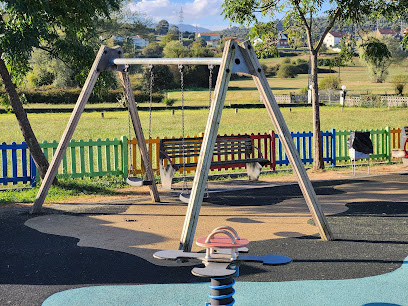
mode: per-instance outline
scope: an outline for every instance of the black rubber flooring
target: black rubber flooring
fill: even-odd
[[[36,216],[30,216],[25,208],[12,210],[0,210],[0,305],[40,305],[49,296],[56,292],[72,288],[94,285],[123,284],[177,283],[207,281],[194,277],[190,272],[192,266],[172,267],[157,266],[138,257],[121,252],[77,246],[78,239],[40,233],[24,225],[25,221]],[[286,233],[281,233],[283,238],[252,242],[250,255],[280,254],[291,257],[294,261],[290,265],[271,267],[254,264],[242,264],[238,281],[280,281],[318,279],[343,279],[356,278],[387,273],[396,269],[408,255],[408,197],[401,197],[401,201],[395,202],[387,201],[387,196],[379,194],[375,200],[349,202],[347,212],[327,217],[336,241],[324,242],[313,236],[306,236],[298,238],[284,238]],[[302,197],[297,184],[278,187],[219,193],[211,197],[211,205],[271,205],[292,197]],[[408,175],[393,175],[350,181],[319,182],[314,184],[317,194],[330,194],[334,198],[344,195],[340,185],[352,183],[359,186],[362,199],[372,190],[378,192],[381,187],[388,191],[397,184],[401,189],[408,181]],[[97,211],[87,210],[88,214],[103,213],[103,204]],[[62,212],[44,208],[44,215]],[[127,207],[118,205],[116,209],[118,213]],[[115,212],[110,208],[109,214]],[[252,222],[248,219],[241,222]]]

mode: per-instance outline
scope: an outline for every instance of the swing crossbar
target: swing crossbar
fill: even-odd
[[[119,66],[122,65],[216,65],[220,66],[223,58],[212,58],[207,58],[112,58],[110,61],[111,64]]]

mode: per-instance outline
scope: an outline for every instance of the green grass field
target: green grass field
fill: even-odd
[[[350,64],[346,67],[341,67],[341,84],[346,86],[349,93],[372,94],[394,94],[394,89],[392,81],[394,75],[404,74],[408,76],[408,61],[406,60],[399,65],[393,65],[389,70],[389,75],[385,83],[373,83],[370,79],[367,69],[360,61],[359,59],[355,59],[354,64]],[[259,94],[251,77],[230,81],[225,103],[226,105],[233,104],[255,104],[259,103]],[[300,74],[296,78],[290,79],[282,79],[275,77],[269,77],[268,80],[274,94],[287,94],[291,93],[300,94],[302,89],[308,86],[308,75],[304,74]],[[185,94],[185,105],[198,106],[207,106],[209,97],[208,89],[186,89]],[[176,100],[175,106],[181,106],[181,95],[180,90],[167,91],[167,96]],[[27,108],[45,108],[74,107],[74,105],[58,105],[33,104],[25,106]],[[285,58],[273,58],[260,61],[267,65],[275,65],[282,62]],[[99,107],[118,107],[118,103],[105,103],[101,104],[86,105],[88,108]],[[319,73],[319,80],[329,75],[326,73]],[[292,61],[300,57],[307,60],[307,56],[291,57]],[[138,76],[132,76],[133,83],[137,82]],[[163,106],[163,103],[156,103],[152,106]],[[149,106],[146,102],[142,106]],[[338,71],[338,67],[333,69]],[[408,92],[408,87],[405,91]]]
[[[332,128],[343,130],[376,129],[388,126],[397,127],[408,125],[408,108],[393,108],[389,110],[385,108],[343,108],[332,106],[323,106],[321,110],[321,126],[323,131]],[[99,113],[83,113],[73,137],[76,140],[116,138],[123,136],[128,136],[128,112],[106,112],[103,120]],[[254,133],[265,132],[274,129],[265,109],[240,109],[236,115],[233,109],[224,109],[219,130],[220,134]],[[70,117],[69,113],[51,114],[27,114],[39,142],[59,140]],[[173,117],[170,111],[165,111],[153,111],[152,116],[152,137],[162,137],[181,136],[182,132],[181,117],[181,111],[176,111]],[[290,131],[308,131],[312,129],[312,109],[308,107],[298,107],[293,109],[285,108],[281,109]],[[1,114],[0,119],[0,142],[12,143],[24,141],[14,114]],[[185,110],[185,134],[191,136],[204,132],[208,114],[207,110]],[[148,111],[141,111],[140,115],[146,138],[148,133]]]

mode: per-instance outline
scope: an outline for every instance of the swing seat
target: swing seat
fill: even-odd
[[[138,177],[128,177],[126,181],[128,185],[135,187],[139,187],[147,185],[152,185],[152,181],[150,181],[144,180]]]
[[[180,201],[181,201],[188,204],[189,203],[190,195],[192,194],[188,193],[180,193],[179,197]],[[208,200],[209,196],[208,192],[206,192],[203,198]]]
[[[189,193],[180,193],[179,197],[180,201],[181,201],[188,204],[189,203],[190,195]]]
[[[217,137],[213,153],[214,158],[209,169],[231,168],[238,167],[246,167],[249,180],[256,181],[259,177],[263,166],[269,163],[269,160],[263,157],[261,151],[253,145],[250,135],[240,135],[236,136],[219,136]],[[189,168],[196,167],[202,144],[203,137],[196,137],[194,138],[172,138],[160,140],[160,163],[159,163],[162,186],[165,189],[171,190],[172,182],[175,172],[184,167]],[[183,157],[188,161],[184,164],[180,161]],[[256,151],[258,154],[254,154]],[[254,157],[256,155],[259,157]]]

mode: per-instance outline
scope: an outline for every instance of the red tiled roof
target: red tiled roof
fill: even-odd
[[[387,35],[396,35],[397,33],[392,29],[378,29],[378,31],[380,34]]]
[[[328,32],[335,37],[343,37],[345,34],[346,33],[338,32]]]

